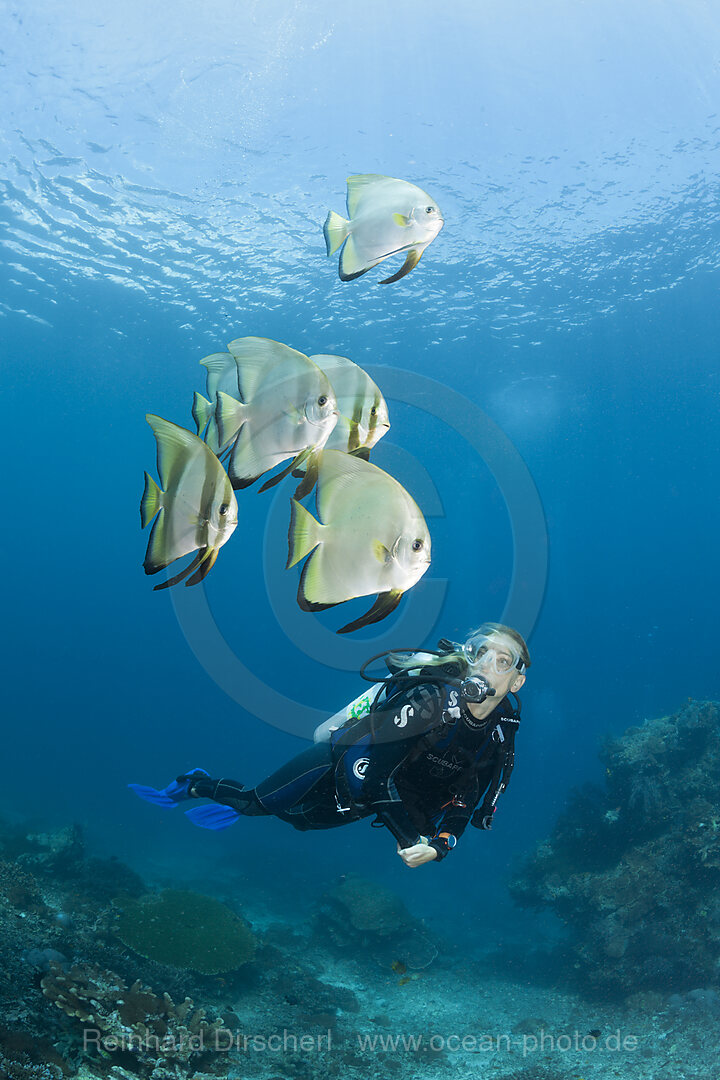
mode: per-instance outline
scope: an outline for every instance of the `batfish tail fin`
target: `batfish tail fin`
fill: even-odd
[[[195,422],[198,436],[204,431],[215,412],[215,407],[207,398],[195,391],[193,400],[192,415]]]
[[[342,217],[342,216],[331,210],[328,215],[323,227],[324,234],[328,256],[334,254],[346,239],[349,234],[349,221]]]
[[[215,420],[217,424],[219,445],[223,447],[232,442],[237,436],[245,421],[247,409],[241,402],[219,390],[216,396]]]
[[[311,513],[295,499],[291,498],[291,518],[288,533],[288,558],[286,570],[295,565],[311,551],[315,548],[320,541],[319,531],[321,527]]]
[[[152,477],[145,471],[145,485],[140,505],[141,521],[141,527],[144,529],[149,523],[155,515],[162,507],[162,491]]]

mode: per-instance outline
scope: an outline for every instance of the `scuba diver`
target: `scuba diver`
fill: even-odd
[[[389,673],[315,731],[314,743],[252,789],[230,778],[213,779],[204,769],[193,769],[161,790],[134,784],[129,785],[141,798],[166,808],[197,798],[212,802],[186,810],[186,815],[198,826],[215,830],[227,827],[243,816],[273,815],[301,830],[331,828],[375,815],[373,825],[386,827],[395,838],[399,855],[408,868],[444,859],[469,824],[489,831],[499,796],[506,789],[514,763],[514,741],[520,718],[520,702],[515,696],[524,683],[530,659],[526,643],[517,631],[501,624],[485,623],[461,645],[442,639],[437,650],[392,652],[373,657],[364,665],[360,675],[371,681],[366,668],[382,659]]]

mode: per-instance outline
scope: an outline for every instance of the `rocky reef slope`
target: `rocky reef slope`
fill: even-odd
[[[582,981],[603,990],[622,993],[682,991],[692,987],[716,985],[720,980],[720,707],[715,703],[690,702],[678,712],[629,729],[620,737],[607,742],[600,755],[605,767],[605,788],[586,787],[575,792],[549,838],[519,867],[511,882],[511,893],[522,906],[552,909],[569,927],[573,969]]]

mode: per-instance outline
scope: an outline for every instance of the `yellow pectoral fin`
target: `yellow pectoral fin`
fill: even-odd
[[[373,553],[378,562],[385,565],[392,556],[388,548],[382,543],[382,542],[375,540],[372,546]]]
[[[399,213],[393,213],[393,220],[398,226],[403,227],[409,227],[412,223],[411,219],[408,217]]]

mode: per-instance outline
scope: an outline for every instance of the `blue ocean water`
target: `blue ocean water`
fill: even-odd
[[[291,881],[302,897],[351,869],[386,882],[427,919],[444,916],[451,896],[462,940],[472,939],[472,925],[517,926],[503,883],[510,859],[546,835],[571,786],[602,775],[596,752],[603,736],[720,693],[717,662],[719,403],[720,17],[710,2],[570,4],[567,0],[437,4],[302,0],[145,6],[137,0],[35,6],[3,1],[1,352],[4,414],[3,814],[43,822],[81,821],[97,849],[167,875],[206,872],[235,861],[258,882]],[[339,613],[303,614],[295,605],[296,571],[283,571],[288,493],[239,493],[240,525],[202,588],[154,594],[141,566],[146,544],[138,513],[143,471],[155,465],[148,410],[190,427],[192,392],[205,390],[199,360],[241,334],[271,337],[308,353],[341,352],[388,381],[393,428],[372,458],[408,485],[426,510],[433,537],[433,566],[392,617],[348,640],[338,638]],[[387,836],[366,827],[302,836],[273,820],[250,821],[215,837],[132,800],[127,782],[162,783],[191,765],[252,783],[304,746],[314,724],[363,689],[356,672],[365,657],[393,645],[430,645],[509,611],[533,654],[513,781],[492,836],[471,831],[444,865],[407,873]],[[437,198],[446,224],[412,275],[382,287],[377,271],[344,285],[324,249],[322,224],[328,209],[344,210],[345,177],[359,171],[409,178]]]

